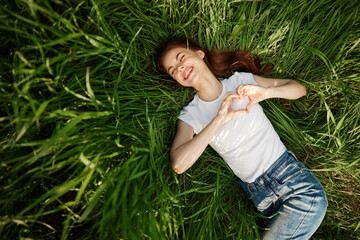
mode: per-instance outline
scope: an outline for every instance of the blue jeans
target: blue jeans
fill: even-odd
[[[243,182],[238,178],[238,182],[247,194],[261,214],[267,217],[274,216],[268,219],[268,225],[262,236],[262,239],[276,240],[287,239],[309,239],[320,225],[325,215],[328,203],[325,192],[321,185],[314,175],[305,167],[303,163],[299,162],[294,154],[290,151],[286,151],[266,172],[257,178],[254,182],[250,183]]]

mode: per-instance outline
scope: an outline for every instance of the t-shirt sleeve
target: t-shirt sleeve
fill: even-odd
[[[193,129],[195,133],[197,129],[196,128],[195,120],[192,114],[191,113],[191,109],[190,111],[189,107],[184,107],[181,111],[179,117],[178,115],[178,119],[182,120],[183,121],[189,125],[193,128]]]
[[[253,77],[253,74],[248,72],[235,72],[233,76],[234,78],[235,76],[235,82],[237,86],[241,85],[245,85],[250,84],[257,85],[257,84]]]

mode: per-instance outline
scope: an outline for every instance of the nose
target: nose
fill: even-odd
[[[183,71],[185,67],[182,65],[180,65],[179,68],[180,71]]]

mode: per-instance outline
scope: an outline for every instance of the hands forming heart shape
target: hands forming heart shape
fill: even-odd
[[[234,98],[231,103],[231,108],[235,111],[241,110],[245,110],[249,112],[252,105],[263,100],[267,98],[268,88],[263,87],[255,85],[241,85],[236,89],[236,93],[241,97],[239,98]]]
[[[250,100],[250,98],[248,96],[244,95],[240,95],[240,98],[236,98],[232,99],[231,104],[230,106],[232,110],[236,111],[241,110],[247,110],[247,105],[249,104]]]
[[[236,89],[236,93],[234,92],[228,92],[225,97],[219,110],[218,115],[225,123],[234,117],[234,116],[242,114],[249,112],[252,105],[263,100],[268,98],[269,93],[268,92],[269,88],[259,86],[255,85],[241,85]]]

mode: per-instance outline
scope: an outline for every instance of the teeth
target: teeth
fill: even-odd
[[[185,79],[187,79],[189,74],[191,73],[192,69],[191,67],[187,72],[185,76]]]

